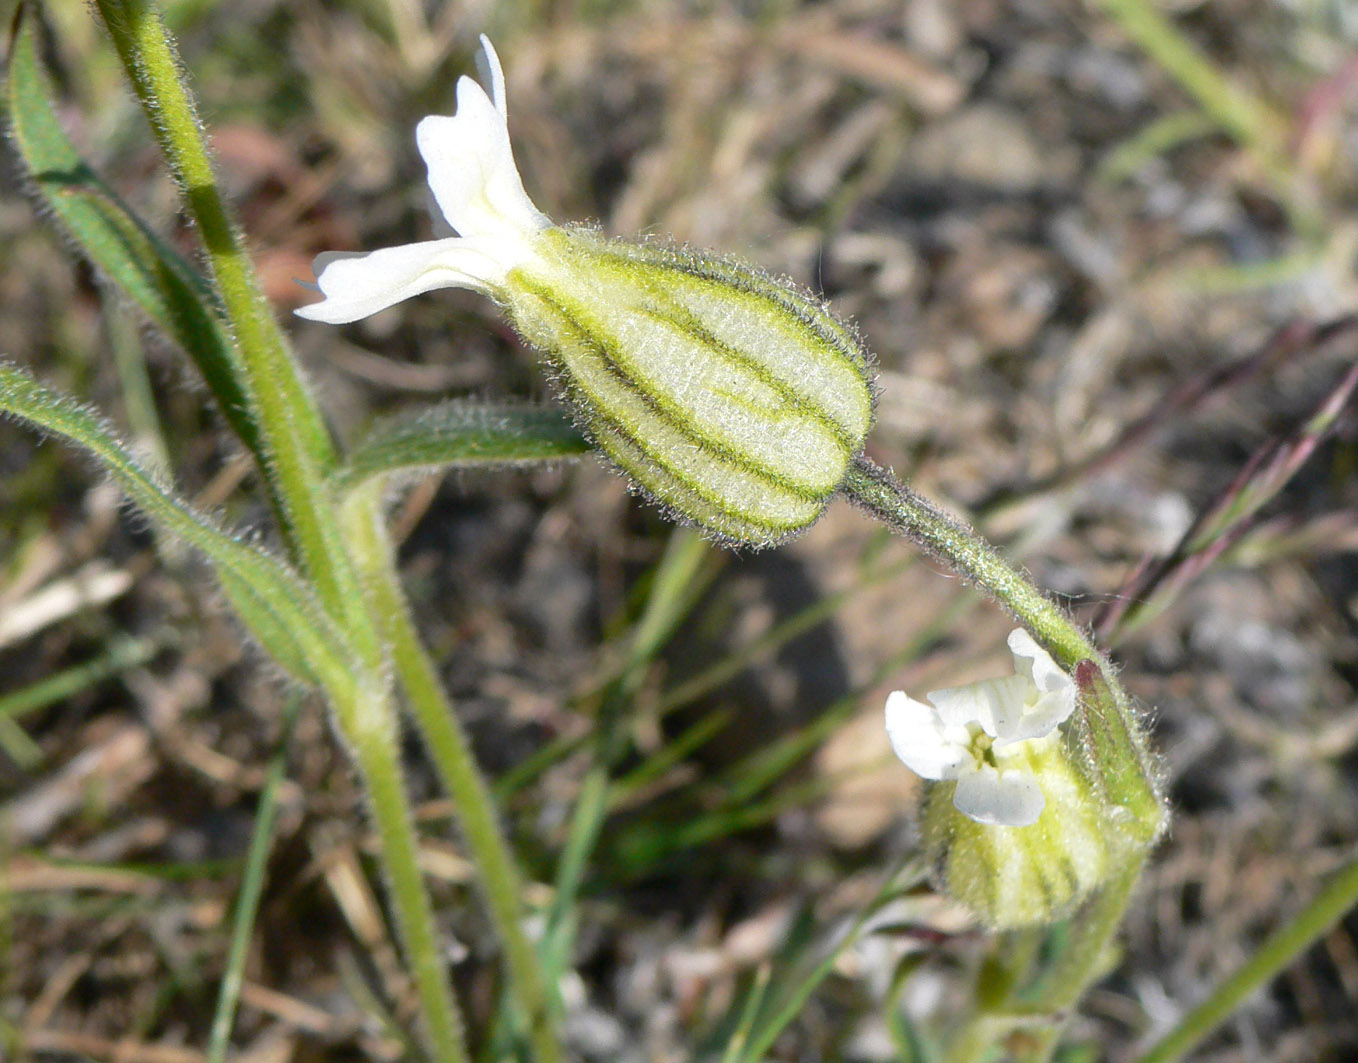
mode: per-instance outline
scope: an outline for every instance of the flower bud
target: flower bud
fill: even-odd
[[[508,273],[503,295],[520,333],[544,351],[560,387],[578,414],[582,428],[632,481],[666,508],[726,540],[765,545],[799,531],[818,518],[862,447],[873,413],[866,358],[853,333],[813,297],[745,265],[702,252],[605,240],[587,229],[549,229],[538,237],[539,252]]]

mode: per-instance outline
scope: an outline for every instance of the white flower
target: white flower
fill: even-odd
[[[464,77],[458,82],[456,115],[426,117],[415,134],[438,209],[458,236],[365,253],[321,255],[315,265],[322,301],[297,311],[303,317],[333,324],[355,321],[417,294],[441,287],[461,287],[487,294],[503,308],[519,335],[545,357],[560,396],[570,407],[581,429],[642,494],[721,541],[766,547],[810,527],[836,495],[863,444],[872,419],[871,361],[852,328],[835,318],[818,296],[773,278],[739,260],[653,241],[612,240],[587,227],[555,225],[530,202],[515,167],[508,132],[503,74],[493,48],[483,36],[485,88]]]
[[[915,700],[898,690],[888,696],[885,712],[887,731],[895,752],[910,769],[926,779],[955,781],[954,805],[960,812],[984,824],[1019,827],[1036,823],[1047,802],[1032,767],[1033,755],[1056,741],[1054,730],[1072,714],[1076,703],[1076,684],[1025,630],[1015,629],[1007,640],[1015,660],[1015,675],[927,693],[929,705]]]
[[[491,91],[463,76],[457,84],[457,110],[454,116],[427,116],[416,128],[417,147],[428,168],[428,181],[439,210],[458,236],[383,249],[365,254],[329,253],[316,259],[317,286],[326,299],[295,311],[302,317],[333,324],[355,321],[422,292],[443,287],[463,287],[496,296],[510,270],[532,255],[533,237],[552,224],[527,197],[514,162],[508,133],[504,75],[497,55],[488,39],[482,35],[482,73]]]

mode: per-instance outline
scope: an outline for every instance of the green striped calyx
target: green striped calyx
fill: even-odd
[[[936,880],[945,893],[968,906],[991,928],[1005,930],[1044,924],[1066,916],[1118,868],[1124,855],[1118,834],[1108,828],[1107,813],[1056,734],[1022,743],[1014,758],[1040,783],[1046,803],[1037,821],[1024,827],[983,824],[957,810],[953,799],[955,783],[934,784],[926,800],[921,831]]]
[[[854,332],[812,295],[768,276],[750,265],[704,252],[656,244],[609,241],[587,228],[553,228],[536,233],[531,253],[510,270],[499,290],[521,334],[545,353],[555,378],[588,435],[637,488],[669,511],[724,541],[765,547],[805,529],[819,517],[862,448],[874,412],[869,360]]]

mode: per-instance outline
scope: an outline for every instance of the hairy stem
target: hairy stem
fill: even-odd
[[[192,95],[181,76],[181,66],[160,12],[147,0],[96,0],[96,5],[196,223],[233,334],[239,347],[244,388],[259,427],[262,464],[279,501],[286,532],[322,601],[335,617],[352,619],[361,602],[356,578],[343,550],[334,521],[328,517],[322,476],[335,462],[334,448],[318,409],[303,382],[270,307],[260,289],[238,229],[220,193]]]
[[[522,884],[512,851],[504,836],[490,793],[478,768],[468,738],[457,717],[415,627],[395,567],[394,551],[381,517],[380,483],[360,489],[349,499],[344,509],[347,538],[356,556],[384,639],[389,643],[395,671],[443,785],[453,799],[455,815],[477,870],[483,897],[503,949],[512,994],[524,1018],[536,1063],[557,1063],[564,1057],[555,1032],[537,952],[525,933]]]
[[[440,1063],[472,1063],[466,1044],[463,1021],[447,976],[444,952],[420,869],[417,837],[404,784],[393,712],[384,695],[360,692],[357,698],[347,704],[331,698],[362,775],[381,842],[383,867],[388,881],[388,892],[411,974],[415,984],[434,1059]]]
[[[969,580],[1012,613],[1052,654],[1065,669],[1072,672],[1083,659],[1095,661],[1107,677],[1112,675],[1105,658],[1090,638],[1065,613],[1020,572],[1004,561],[990,544],[969,527],[929,502],[865,457],[859,457],[851,467],[843,486],[846,495],[897,533],[913,541],[953,571]]]

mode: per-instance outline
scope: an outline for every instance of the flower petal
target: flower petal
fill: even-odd
[[[506,271],[506,264],[493,257],[482,243],[455,238],[450,238],[388,248],[368,253],[327,253],[314,260],[318,287],[326,299],[295,311],[301,317],[333,324],[345,323],[364,318],[403,300],[438,287],[460,287],[489,292]]]
[[[505,79],[501,63],[491,42],[485,34],[480,34],[479,41],[482,50],[476,57],[478,72],[483,82],[490,85],[490,97],[495,108],[501,115],[507,117],[507,109]]]
[[[930,692],[927,696],[945,722],[952,725],[979,724],[984,731],[993,737],[1008,738],[1013,727],[1021,717],[1031,684],[1024,676],[1009,676],[1004,678],[983,680],[962,686]]]
[[[974,761],[967,742],[969,735],[965,728],[947,727],[932,707],[909,697],[902,691],[893,691],[887,698],[885,713],[886,728],[895,754],[913,771],[925,779],[941,780],[955,778],[958,770]]]
[[[1021,722],[1007,738],[1026,738],[1039,737],[1051,732],[1073,713],[1077,700],[1077,688],[1074,681],[1024,629],[1016,629],[1009,635],[1008,644],[1014,656],[1016,671],[1031,677],[1033,689],[1027,699],[1029,703]]]
[[[1049,735],[1072,714],[1076,703],[1074,687],[1069,690],[1039,695],[1025,708],[1020,719],[1016,721],[1005,738],[1010,741],[1034,739]]]
[[[463,236],[525,235],[550,226],[550,221],[534,206],[525,192],[513,158],[506,119],[503,72],[493,48],[485,37],[481,37],[490,78],[492,95],[469,77],[460,78],[457,87],[457,110],[454,116],[429,115],[416,126],[417,145],[428,169],[428,180],[441,212],[452,227]]]
[[[1031,825],[1037,821],[1045,807],[1046,800],[1036,779],[1026,771],[1012,769],[1001,772],[989,765],[983,765],[977,771],[967,773],[958,779],[954,796],[954,805],[960,812],[981,823],[998,826],[1021,827]]]
[[[1010,633],[1007,642],[1015,660],[1016,672],[1030,676],[1038,690],[1044,693],[1052,693],[1068,689],[1074,692],[1075,682],[1033,638],[1025,629],[1016,629]]]

